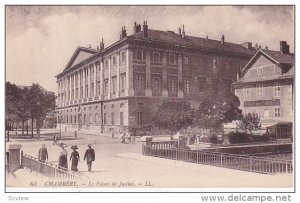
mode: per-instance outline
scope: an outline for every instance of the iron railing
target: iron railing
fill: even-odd
[[[57,166],[57,165],[47,162],[42,162],[40,161],[36,158],[29,155],[24,154],[22,150],[21,155],[21,165],[35,172],[48,177],[55,178],[65,178],[72,179],[81,178],[84,176],[83,175],[66,169],[62,169]]]
[[[157,146],[156,142],[151,144],[147,146],[143,145],[142,151],[143,155],[158,157],[183,161],[215,166],[233,169],[253,172],[258,173],[270,174],[281,173],[292,173],[293,169],[292,160],[282,160],[262,157],[258,157],[246,155],[231,154],[225,153],[211,152],[207,152],[196,150],[190,150],[177,148],[172,146],[173,147],[161,147],[163,146],[160,142]]]

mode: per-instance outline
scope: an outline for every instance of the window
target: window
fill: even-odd
[[[124,125],[123,121],[124,123],[123,118],[123,112],[120,112],[120,125],[123,126]]]
[[[280,107],[275,107],[275,117],[280,117]]]
[[[92,97],[94,96],[94,83],[91,84],[90,94],[91,92],[90,97]]]
[[[92,114],[89,114],[89,124],[92,124]]]
[[[245,91],[245,100],[250,98],[250,89],[248,85],[246,85],[244,89]]]
[[[274,85],[273,90],[273,94],[275,98],[280,97],[281,87],[280,88],[280,83],[279,82],[275,82]]]
[[[105,59],[104,63],[104,67],[107,68],[108,68],[108,63],[109,65],[108,60],[109,59]]]
[[[105,126],[107,124],[106,113],[103,114],[103,120]]]
[[[158,52],[153,52],[153,61],[156,62],[160,62],[160,53]]]
[[[108,79],[105,79],[104,84],[104,95],[108,95]]]
[[[217,60],[215,58],[213,61],[213,69],[216,69],[217,67]]]
[[[136,50],[136,59],[139,60],[143,60],[143,51],[141,50]]]
[[[83,98],[83,87],[81,85],[80,90],[80,98]]]
[[[263,71],[263,68],[261,67],[257,67],[257,75],[262,75]]]
[[[231,91],[232,90],[231,86],[233,82],[233,80],[231,79],[224,79],[225,90],[227,91]]]
[[[270,115],[270,113],[268,109],[265,109],[264,112],[264,117],[269,117]]]
[[[188,65],[189,63],[189,57],[188,56],[184,56],[184,65]]]
[[[126,91],[125,90],[126,84],[126,74],[121,74],[120,78],[121,82],[120,80],[121,84],[120,87],[122,92]]]
[[[190,94],[190,82],[188,78],[184,78],[186,79],[183,79],[183,90],[184,94]]]
[[[111,125],[112,125],[116,124],[114,122],[114,113],[115,112],[111,113]]]
[[[115,94],[116,92],[117,83],[117,79],[116,76],[113,76],[112,79],[112,94]]]
[[[72,124],[73,123],[72,116],[71,114],[70,116],[70,123]]]
[[[199,92],[203,92],[205,88],[206,79],[204,78],[199,78]]]
[[[83,122],[85,125],[86,121],[86,114],[84,114],[84,118]]]
[[[177,86],[178,80],[177,82],[177,77],[169,77],[168,84],[168,88],[169,96],[177,96]]]
[[[260,100],[262,98],[263,94],[263,85],[261,84],[256,84],[257,94],[257,96]]]
[[[100,81],[97,81],[97,95],[100,95],[101,88],[100,87]]]
[[[169,63],[172,64],[176,64],[176,59],[174,54],[169,54]]]
[[[98,113],[96,113],[95,116],[95,124],[97,124],[99,120]]]
[[[122,63],[126,61],[126,52],[122,52],[121,55],[121,61]]]
[[[76,125],[77,121],[77,116],[75,114],[74,118],[74,122]]]
[[[142,112],[138,112],[138,125],[142,125],[143,123],[143,116]]]
[[[153,77],[152,84],[152,91],[155,93],[160,93],[161,92],[160,77]]]
[[[140,74],[137,74],[135,80],[135,91],[140,92],[144,91],[145,86],[144,83],[144,76]]]
[[[114,67],[117,63],[117,56],[113,56],[112,59],[112,64]]]

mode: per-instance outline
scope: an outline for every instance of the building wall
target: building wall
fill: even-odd
[[[244,82],[240,84],[235,85],[235,92],[236,96],[240,99],[240,109],[245,113],[250,113],[255,112],[259,114],[263,125],[267,125],[274,124],[280,121],[286,121],[293,122],[293,79],[277,79],[273,76],[281,76],[281,68],[273,63],[269,60],[261,56],[249,69],[244,76],[246,81],[249,76],[252,82]],[[280,109],[279,111],[280,115],[278,115],[278,109],[276,112],[275,108]],[[259,70],[259,75],[257,69],[261,68],[263,70]],[[274,78],[271,81],[270,78]]]
[[[177,51],[159,47],[155,48],[139,45],[131,46],[121,46],[91,60],[89,60],[81,66],[76,68],[69,73],[58,78],[58,106],[57,110],[58,114],[62,119],[64,130],[73,130],[78,129],[99,132],[118,132],[123,128],[120,124],[120,112],[123,112],[123,126],[140,126],[152,123],[152,118],[155,112],[156,107],[168,99],[174,98],[175,99],[200,100],[210,96],[216,91],[224,89],[230,90],[232,82],[236,80],[236,74],[247,61],[244,57],[233,56],[226,54],[198,53]],[[95,117],[97,113],[99,120],[95,121]],[[114,123],[111,122],[113,116]]]

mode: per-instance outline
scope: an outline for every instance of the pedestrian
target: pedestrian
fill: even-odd
[[[76,151],[78,148],[78,146],[76,145],[74,145],[70,148],[73,149],[73,152],[71,153],[70,160],[72,164],[71,166],[71,170],[77,172],[78,170],[77,165],[78,167],[78,163],[80,159],[79,153]]]
[[[75,129],[74,136],[75,134],[75,139],[77,139],[77,131]]]
[[[54,134],[53,139],[53,145],[57,145],[57,139],[56,141],[57,137],[56,139],[56,134]]]
[[[40,172],[43,173],[44,171],[44,164],[47,159],[48,161],[48,156],[47,147],[46,149],[45,145],[44,143],[40,149],[39,148],[38,156],[38,160],[43,163],[40,164]]]
[[[47,159],[48,161],[48,156],[47,147],[46,149],[45,144],[43,144],[41,148],[39,150],[38,156],[38,160],[44,163]]]
[[[125,132],[121,132],[120,137],[121,135],[122,142],[121,140],[122,145],[124,142],[126,145],[125,139],[125,135],[126,137]]]
[[[84,160],[88,161],[87,162],[88,167],[88,171],[91,172],[92,164],[93,161],[95,161],[95,152],[93,148],[92,149],[91,144],[88,144],[88,148],[85,153],[84,156]]]
[[[58,163],[59,161],[59,169],[61,169],[67,171],[68,169],[68,158],[67,160],[68,153],[66,149],[64,149],[68,146],[66,144],[62,143],[61,142],[60,146],[62,149],[60,153]]]

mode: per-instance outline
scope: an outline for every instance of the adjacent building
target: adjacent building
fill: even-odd
[[[70,131],[76,130],[87,131],[92,133],[117,132],[121,129],[128,127],[142,127],[146,125],[151,125],[153,116],[158,106],[164,101],[185,99],[199,102],[216,91],[224,90],[231,91],[231,85],[236,79],[236,75],[255,53],[255,49],[251,43],[236,44],[225,41],[224,36],[217,40],[186,35],[184,28],[179,28],[177,33],[170,31],[162,31],[149,29],[146,21],[142,25],[135,23],[133,27],[133,34],[127,35],[126,27],[122,27],[120,40],[105,48],[103,39],[97,49],[78,47],[63,71],[56,76],[58,85],[57,112],[59,125],[63,130]]]
[[[236,94],[240,100],[240,107],[244,113],[255,112],[260,115],[262,123],[262,127],[266,127],[277,123],[288,122],[293,122],[294,118],[293,113],[293,101],[294,87],[295,61],[294,54],[290,54],[289,47],[285,41],[280,41],[280,51],[274,51],[266,49],[259,49],[242,70],[240,74],[240,78],[233,85]]]

